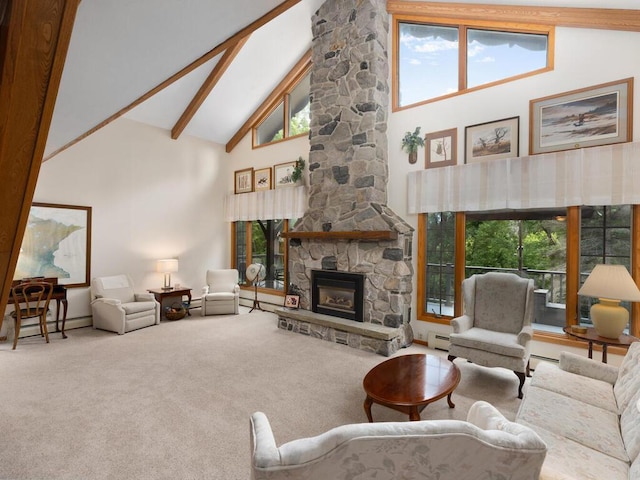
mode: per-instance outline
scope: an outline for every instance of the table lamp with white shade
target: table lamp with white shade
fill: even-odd
[[[164,283],[163,290],[170,290],[174,287],[171,287],[171,273],[178,271],[178,259],[161,259],[157,261],[156,266],[156,270],[161,273],[164,273]]]
[[[640,301],[640,291],[624,265],[616,265],[598,264],[592,271],[578,293],[580,295],[599,298],[599,302],[592,305],[590,312],[590,316],[596,331],[600,336],[608,338],[619,338],[628,324],[629,314],[627,309],[619,305],[620,301],[627,301],[636,302]]]

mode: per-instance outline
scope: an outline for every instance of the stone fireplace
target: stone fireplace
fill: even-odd
[[[279,327],[389,355],[414,341],[410,324],[413,269],[411,259],[413,228],[387,206],[388,152],[386,131],[389,99],[387,42],[389,26],[385,0],[327,0],[312,18],[311,122],[309,164],[309,208],[287,236],[289,240],[289,278],[301,297],[301,311],[278,311]],[[317,306],[312,278],[317,271],[342,273],[360,276],[363,284],[361,322],[316,312]]]

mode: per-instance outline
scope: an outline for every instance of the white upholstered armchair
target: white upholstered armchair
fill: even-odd
[[[357,478],[383,480],[408,479],[470,480],[485,479],[531,480],[539,477],[547,447],[537,434],[528,427],[511,422],[490,404],[480,401],[473,404],[465,421],[453,420],[429,420],[413,422],[389,422],[342,425],[315,437],[298,439],[277,447],[267,416],[260,412],[252,414],[250,425],[251,453],[251,480],[347,480]]]
[[[529,374],[530,343],[532,339],[533,298],[534,282],[511,273],[490,272],[485,274],[476,274],[464,280],[462,285],[463,301],[463,315],[450,321],[454,331],[450,336],[449,360],[461,357],[479,365],[490,367],[503,367],[513,371],[518,377],[520,381],[517,397],[522,398],[522,389],[525,379]]]
[[[239,272],[235,269],[216,269],[214,270],[208,270],[206,274],[206,286],[203,288],[201,312],[202,316],[220,314],[239,314],[239,296],[240,288],[238,284],[239,278]]]
[[[135,293],[132,279],[127,275],[115,275],[117,276],[98,277],[91,280],[91,303],[94,328],[116,332],[121,335],[126,332],[160,323],[160,305],[151,293]]]

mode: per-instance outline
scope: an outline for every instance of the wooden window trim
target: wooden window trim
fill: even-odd
[[[430,16],[408,15],[394,15],[392,25],[392,47],[393,57],[391,62],[392,78],[392,113],[428,104],[522,79],[554,70],[555,30],[554,26],[518,22],[510,23],[491,20],[470,20],[462,22],[456,18],[442,18]],[[398,65],[399,59],[399,23],[415,23],[453,27],[459,30],[458,83],[458,91],[406,105],[400,106],[399,101],[400,74]],[[467,32],[468,28],[479,28],[501,32],[547,35],[547,66],[539,69],[476,86],[470,88],[466,86],[467,64]]]
[[[580,206],[575,206],[567,207],[567,226],[566,281],[567,297],[565,311],[565,325],[573,325],[578,323],[578,303],[580,248]],[[419,214],[419,219],[417,231],[418,235],[417,274],[417,320],[436,324],[449,325],[452,317],[444,316],[436,316],[424,310],[424,306],[420,298],[425,290],[426,282],[424,265],[426,261],[427,213]],[[465,212],[456,212],[455,252],[455,292],[454,317],[462,315],[462,291],[461,287],[465,271],[464,253],[465,241]],[[631,275],[640,287],[640,205],[632,205]],[[582,348],[585,342],[574,340],[563,333],[534,330],[534,340]],[[640,303],[634,302],[631,309],[629,334],[636,337],[640,337]],[[622,348],[615,349],[611,346],[610,353],[624,354],[626,350]],[[462,254],[462,261],[458,261]],[[600,349],[594,346],[594,350]]]

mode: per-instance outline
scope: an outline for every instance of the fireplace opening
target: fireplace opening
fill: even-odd
[[[314,312],[361,322],[364,322],[363,309],[364,275],[360,274],[326,270],[312,270],[312,311]]]

